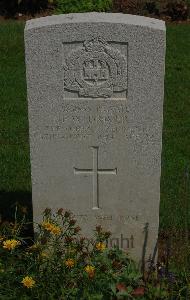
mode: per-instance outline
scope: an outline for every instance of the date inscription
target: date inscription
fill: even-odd
[[[126,103],[123,101],[116,100],[111,102],[97,103],[99,102],[94,103],[87,101],[86,102],[80,101],[80,103],[75,101],[64,101],[61,108],[57,114],[47,124],[43,126],[41,134],[41,139],[46,140],[72,140],[76,141],[89,140],[94,139],[103,142],[107,142],[111,141],[116,138],[117,138],[118,134],[126,135],[127,125],[127,116],[128,112]]]

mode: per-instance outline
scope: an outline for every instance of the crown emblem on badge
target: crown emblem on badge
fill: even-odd
[[[102,38],[98,37],[84,42],[82,47],[80,47],[72,52],[66,59],[64,66],[64,87],[66,90],[78,92],[80,97],[90,97],[94,98],[101,97],[106,98],[112,96],[113,92],[119,92],[127,90],[127,61],[125,56],[118,50],[112,47]]]

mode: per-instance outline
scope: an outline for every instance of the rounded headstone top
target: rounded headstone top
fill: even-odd
[[[25,30],[29,30],[42,27],[47,26],[59,25],[69,23],[113,23],[131,25],[143,27],[148,27],[154,29],[165,31],[165,22],[157,19],[146,17],[134,15],[118,13],[100,13],[93,12],[89,13],[77,13],[57,15],[50,16],[33,19],[26,22]]]

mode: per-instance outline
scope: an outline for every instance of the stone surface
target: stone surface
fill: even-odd
[[[93,13],[52,16],[28,21],[25,30],[25,39],[29,118],[31,157],[33,206],[34,220],[38,221],[43,210],[47,207],[55,209],[62,207],[73,211],[82,227],[84,234],[91,235],[95,226],[99,224],[113,233],[112,237],[109,241],[109,246],[116,244],[130,253],[138,261],[153,255],[157,238],[159,222],[160,181],[161,165],[162,125],[164,85],[165,39],[165,24],[161,21],[143,17],[119,14]]]

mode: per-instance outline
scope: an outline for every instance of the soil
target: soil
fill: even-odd
[[[31,19],[43,17],[50,16],[55,14],[53,9],[47,9],[47,10],[39,12],[34,15],[28,15],[30,14],[24,15],[26,14],[17,13],[14,17],[10,18],[5,17],[0,15],[0,22],[5,22],[8,20],[22,21],[26,21]],[[146,15],[146,17],[148,17],[162,20],[166,22],[166,24],[190,24],[190,18],[186,20],[182,20],[174,21],[171,20],[171,17],[167,16],[164,15],[159,17],[154,15]]]
[[[53,9],[47,9],[47,10],[39,12],[34,15],[27,14],[27,15],[19,13],[17,13],[14,17],[10,18],[9,18],[5,16],[0,15],[0,22],[6,22],[8,20],[22,21],[26,21],[31,19],[43,17],[50,16],[54,14],[55,14]]]
[[[179,267],[185,266],[187,263],[187,257],[188,257],[190,253],[189,252],[190,231],[188,230],[170,229],[166,229],[168,230],[161,231],[159,232],[158,245],[158,260],[160,264],[164,264],[165,265],[173,263],[175,260],[175,265]]]

